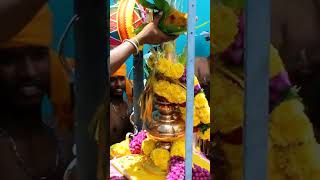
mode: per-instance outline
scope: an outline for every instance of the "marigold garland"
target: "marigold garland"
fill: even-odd
[[[145,139],[142,143],[142,150],[145,155],[150,155],[151,152],[155,149],[156,145],[156,141],[150,138]]]
[[[234,39],[238,31],[238,26],[237,28],[238,20],[237,16],[231,8],[221,5],[216,5],[218,6],[214,6],[211,15],[211,22],[215,24],[212,29],[213,31],[213,44],[214,44],[212,48],[216,53],[222,52],[230,46]]]
[[[296,144],[308,142],[314,138],[313,128],[311,123],[310,123],[308,118],[303,111],[303,106],[301,102],[296,99],[285,101],[275,108],[275,110],[271,113],[270,118],[270,137],[276,145],[287,146],[291,144]]]
[[[270,59],[269,63],[270,75],[271,78],[279,74],[284,71],[285,71],[283,63],[277,49],[275,49],[271,44],[270,49],[270,55],[269,59]]]
[[[151,156],[150,156],[154,164],[163,170],[167,170],[168,168],[168,166],[170,158],[170,152],[168,150],[161,148],[157,148],[155,149],[151,152]]]
[[[194,108],[194,127],[198,126],[200,123],[205,124],[210,124],[210,107],[206,106],[207,107],[199,108]],[[186,109],[185,107],[181,107],[179,108],[181,113],[182,113],[182,116],[183,120],[186,120]]]
[[[195,100],[194,105],[196,108],[204,108],[209,107],[208,102],[206,98],[204,93],[200,93],[196,95],[194,99]]]
[[[183,75],[184,71],[184,66],[182,64],[178,63],[173,63],[169,60],[164,58],[160,58],[157,62],[156,69],[165,76],[172,79],[178,79]]]
[[[210,142],[210,128],[208,129],[203,133],[201,131],[197,131],[199,132],[197,133],[200,138],[204,140],[209,140]]]
[[[163,97],[171,103],[180,104],[180,105],[185,104],[186,100],[186,88],[181,85],[161,79],[154,82],[153,86],[153,90],[156,95]],[[200,87],[198,79],[194,77],[195,92],[194,111],[194,118],[193,122],[195,127],[201,124],[210,124],[210,108],[207,100],[204,93],[198,90],[202,88]],[[155,69],[159,72],[163,74],[168,78],[175,79],[179,79],[185,83],[185,78],[186,74],[185,69],[180,63],[174,63],[162,57],[160,57],[157,64],[156,63]],[[180,73],[181,75],[175,77],[166,75],[175,73],[172,73],[174,65],[181,65],[180,69],[183,69],[184,73]],[[186,115],[186,111],[185,107],[180,107],[180,112],[182,113],[182,117],[185,121]],[[204,135],[200,137],[205,137]]]
[[[269,66],[270,70],[270,105],[271,111],[269,125],[269,140],[268,179],[273,180],[291,180],[306,179],[311,180],[320,179],[320,151],[319,144],[315,141],[312,125],[309,120],[304,111],[304,106],[300,101],[295,89],[291,84],[288,77],[281,58],[277,50],[271,44],[270,51],[270,62]],[[221,72],[215,71],[213,78],[212,86],[214,93],[214,99],[213,103],[214,107],[213,112],[215,119],[214,123],[215,127],[215,132],[219,132],[226,135],[243,126],[243,97],[244,99],[243,89],[236,84],[233,79]],[[225,159],[230,166],[230,170],[226,176],[232,180],[242,179],[242,144],[231,144],[230,142],[222,140],[221,145],[225,155]],[[235,67],[231,65],[228,66],[217,63],[217,65],[226,69]],[[228,17],[224,17],[224,19],[233,19],[234,15],[225,13]],[[222,27],[224,23],[219,24],[217,20],[216,27]],[[238,30],[235,26],[233,30]],[[220,33],[224,33],[220,28]],[[215,31],[214,34],[220,34]]]
[[[184,157],[185,157],[185,142],[183,138],[182,140],[178,140],[173,143],[171,147],[170,154],[171,157],[175,156]]]
[[[160,80],[155,83],[154,84],[153,89],[154,87],[154,92],[159,96],[166,98],[169,102],[177,104],[184,104],[182,103],[186,102],[186,90],[182,87],[176,84],[174,84],[164,80]]]
[[[194,110],[193,122],[193,126],[195,127],[199,125],[201,121],[196,110]],[[185,122],[186,118],[186,109],[185,107],[181,107],[179,108],[181,113],[182,113],[182,118]]]

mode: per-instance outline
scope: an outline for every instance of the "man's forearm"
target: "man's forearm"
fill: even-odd
[[[129,57],[131,55],[136,51],[135,47],[131,44],[127,42],[125,42],[123,43],[115,48],[116,49],[111,50],[110,55],[110,74],[112,74],[118,70],[121,66]]]
[[[7,41],[23,29],[23,28],[34,16],[45,4],[49,0],[1,0],[0,3],[0,21],[2,25],[0,29],[0,42]]]

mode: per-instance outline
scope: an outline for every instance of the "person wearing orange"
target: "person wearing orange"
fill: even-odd
[[[124,64],[114,73],[113,73],[110,79],[110,145],[121,141],[125,136],[127,132],[131,132],[132,130],[131,124],[129,122],[129,118],[132,111],[132,86],[130,80],[126,78],[126,65]],[[126,102],[124,99],[124,93],[126,93],[128,101]]]
[[[52,17],[47,4],[39,6],[41,10],[33,9],[38,12],[31,16],[31,20],[22,27],[19,31],[8,38],[2,38],[0,42],[0,80],[1,86],[0,93],[1,105],[0,138],[0,156],[1,160],[0,165],[0,179],[13,180],[45,179],[50,180],[58,180],[62,179],[66,166],[70,162],[72,153],[72,137],[68,138],[64,136],[72,128],[73,120],[70,83],[68,77],[59,61],[57,54],[50,48],[52,40]],[[53,108],[53,121],[46,123],[43,118],[43,103],[46,98],[50,100]]]
[[[120,68],[123,63],[133,54],[135,54],[139,52],[139,47],[146,44],[150,44],[154,45],[159,44],[170,41],[174,40],[179,36],[176,36],[168,35],[161,31],[158,26],[159,21],[163,13],[159,13],[159,15],[155,16],[152,22],[145,26],[142,31],[135,36],[130,39],[124,40],[123,43],[118,46],[110,51],[110,74],[112,74]]]

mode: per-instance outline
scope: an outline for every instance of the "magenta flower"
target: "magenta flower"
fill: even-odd
[[[145,140],[147,137],[146,131],[144,130],[141,131],[130,141],[129,146],[130,150],[132,154],[140,154],[141,152],[141,148],[143,140]]]
[[[270,83],[270,87],[271,91],[282,92],[287,90],[291,87],[291,83],[289,79],[288,73],[285,71],[282,72],[278,75],[271,79]]]

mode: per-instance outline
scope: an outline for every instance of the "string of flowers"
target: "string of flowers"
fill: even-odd
[[[270,97],[269,103],[270,107],[269,136],[269,171],[268,179],[320,179],[320,159],[318,153],[319,148],[314,136],[312,125],[304,112],[304,107],[298,94],[298,88],[292,85],[289,79],[288,74],[284,67],[282,60],[277,50],[271,44],[270,49],[270,59],[269,63],[270,75],[269,74],[270,81],[269,85]],[[215,130],[220,132],[225,135],[232,134],[243,127],[243,89],[236,85],[236,83],[229,80],[222,73],[218,73],[214,75],[213,81],[214,101]],[[232,41],[227,42],[220,39],[216,39],[216,45],[221,41],[225,44],[230,44],[229,46],[219,50],[219,56],[216,65],[221,67],[227,69],[229,73],[241,78],[243,77],[243,26],[243,15],[240,13],[237,20],[239,26],[230,26],[226,29],[215,29],[221,32],[213,32],[213,34],[224,33],[224,30],[231,31],[230,28],[236,29],[237,34]],[[223,151],[228,162],[231,163],[230,176],[231,179],[241,179],[241,174],[242,162],[241,163],[242,152],[241,141],[236,144],[225,142],[221,144]],[[213,13],[222,13],[213,17],[220,17],[226,14],[221,11],[230,12],[232,9],[220,4],[217,8],[221,10]],[[235,13],[224,18],[234,22]],[[216,26],[221,27],[218,20]]]
[[[185,66],[181,63],[175,63],[165,58],[158,54],[159,57],[156,61],[152,63],[157,74],[163,77],[153,83],[153,90],[155,94],[164,98],[170,102],[170,103],[179,104],[180,108],[179,109],[182,114],[182,117],[185,121],[186,115],[186,107],[185,109],[186,101],[186,70]],[[194,106],[194,128],[200,138],[206,140],[210,140],[210,108],[208,102],[196,76],[194,78],[194,93],[195,97]],[[155,61],[155,55],[151,57]]]

